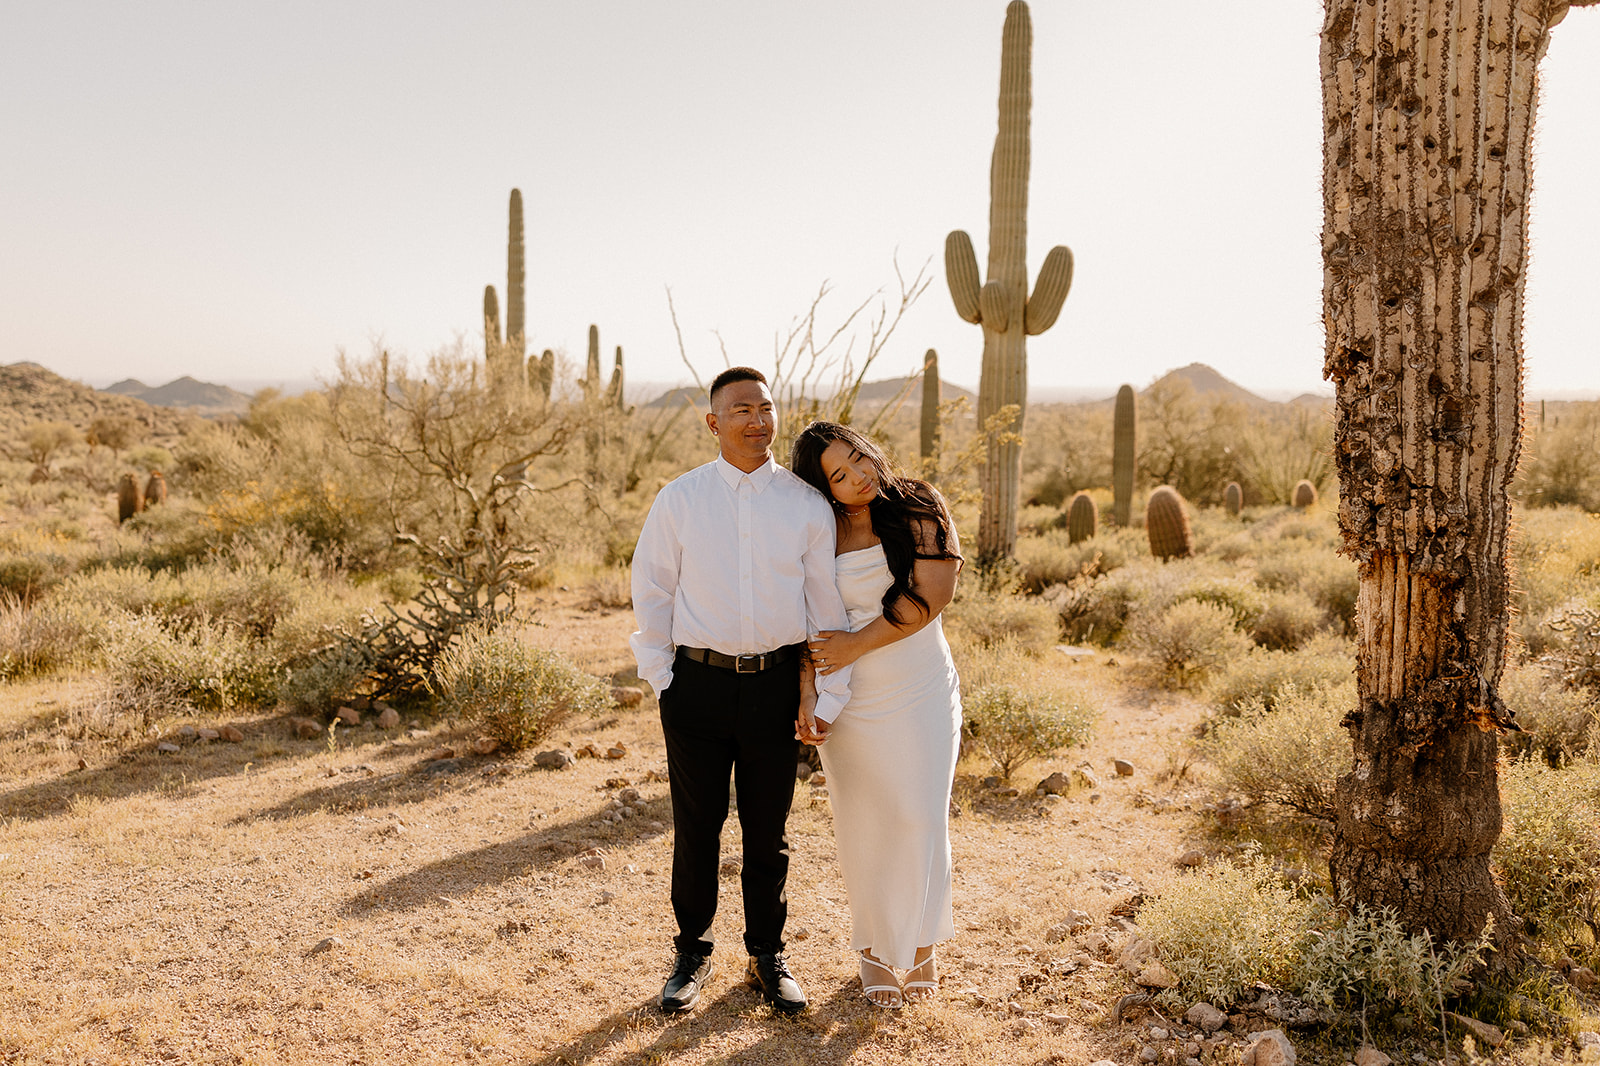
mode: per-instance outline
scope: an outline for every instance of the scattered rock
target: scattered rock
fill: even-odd
[[[177,730],[177,735],[181,738],[187,740],[194,740],[198,735],[198,730],[191,724],[186,724]]]
[[[168,741],[164,741],[157,744],[156,750],[161,753],[176,753],[182,750],[179,744]]]
[[[1046,932],[1045,941],[1048,944],[1058,943],[1077,933],[1085,931],[1092,927],[1093,922],[1090,916],[1082,911],[1073,909],[1066,912],[1064,920],[1054,925]]]
[[[1220,1029],[1226,1024],[1227,1018],[1226,1014],[1215,1006],[1202,1001],[1194,1003],[1185,1014],[1185,1021],[1209,1033],[1213,1033]]]
[[[546,769],[561,770],[573,765],[575,761],[572,754],[563,749],[555,749],[537,754],[534,759],[535,766]]]
[[[1075,789],[1093,790],[1100,787],[1099,779],[1091,767],[1087,763],[1073,769],[1071,777]]]
[[[809,780],[815,771],[807,762],[799,762],[796,768],[796,777],[798,781],[805,782]]]
[[[1592,1047],[1600,1047],[1600,1032],[1588,1031],[1579,1031],[1574,1038],[1578,1048],[1582,1049]]]
[[[1355,1066],[1392,1066],[1392,1059],[1372,1045],[1364,1044],[1356,1053],[1354,1057]]]
[[[299,716],[290,718],[289,723],[297,738],[302,739],[310,739],[322,734],[324,730],[321,724],[309,718]]]
[[[1600,981],[1592,970],[1587,967],[1574,965],[1567,974],[1569,981],[1581,991],[1587,994],[1593,992]]]
[[[732,877],[739,876],[742,872],[742,860],[730,857],[722,860],[719,866],[719,875],[723,877]]]
[[[472,747],[475,754],[482,755],[488,755],[497,751],[501,745],[498,739],[481,735],[473,741]]]
[[[1158,1061],[1159,1057],[1159,1052],[1154,1046],[1146,1045],[1140,1051],[1138,1057],[1139,1062],[1147,1064],[1152,1064]]]
[[[397,711],[391,707],[386,707],[378,713],[377,724],[380,728],[387,730],[397,728],[400,722],[400,717]]]
[[[361,717],[360,712],[351,706],[347,705],[339,707],[335,714],[335,719],[344,724],[353,726],[361,723]]]
[[[346,946],[346,943],[340,936],[330,936],[325,938],[310,949],[309,954],[315,955],[323,953]]]
[[[1250,1034],[1250,1043],[1241,1055],[1240,1066],[1294,1066],[1296,1059],[1295,1049],[1282,1030],[1274,1029],[1268,1031]]]
[[[1152,942],[1141,937],[1133,937],[1124,946],[1119,954],[1118,965],[1129,975],[1137,974],[1142,970],[1146,962],[1153,960],[1155,953],[1155,946]]]
[[[1118,758],[1113,760],[1113,767],[1117,776],[1122,777],[1132,776],[1135,772],[1133,764],[1125,759]]]
[[[1085,951],[1092,955],[1102,957],[1110,954],[1111,948],[1109,940],[1101,932],[1091,932],[1077,938],[1078,945]]]
[[[455,748],[450,746],[442,746],[432,750],[424,756],[424,761],[429,761],[443,759],[451,759],[456,758],[459,754]]]
[[[585,854],[579,858],[579,864],[586,869],[597,871],[604,871],[606,868],[606,860],[604,855],[596,854]]]
[[[244,739],[244,733],[233,725],[224,726],[218,731],[219,737],[223,742],[230,743],[241,743]]]
[[[620,742],[606,750],[604,757],[611,760],[623,759],[628,753],[627,747]]]
[[[987,790],[992,790],[1000,788],[1003,782],[1001,778],[997,775],[991,775],[984,778],[982,782],[982,787]]]
[[[669,780],[668,770],[651,770],[646,772],[643,779],[646,782],[665,782]]]
[[[429,761],[423,767],[423,772],[436,775],[441,774],[448,774],[461,772],[469,768],[467,761],[461,758],[445,758]]]
[[[220,739],[221,735],[220,731],[212,728],[203,728],[196,731],[199,739],[207,741],[214,741]]]
[[[599,758],[603,756],[601,750],[595,743],[591,742],[577,749],[575,753],[578,758]]]
[[[1072,1020],[1069,1015],[1046,1012],[1041,1015],[1043,1021],[1054,1024],[1064,1024]]]
[[[1152,1026],[1149,1032],[1152,1040],[1163,1041],[1167,1039],[1170,1035],[1166,1029],[1158,1026]]]
[[[1505,1042],[1505,1033],[1494,1025],[1466,1016],[1451,1012],[1446,1012],[1446,1017],[1471,1035],[1476,1042],[1497,1048]]]
[[[1175,865],[1186,867],[1197,867],[1205,863],[1205,855],[1200,849],[1188,849],[1173,860]]]
[[[87,770],[89,765],[87,761],[84,757],[80,756],[77,761],[77,769],[81,771],[83,770]]]
[[[625,788],[618,794],[617,798],[621,803],[627,806],[642,806],[644,801],[641,795],[636,789],[630,788]]]
[[[1035,791],[1047,795],[1064,795],[1071,791],[1071,779],[1061,772],[1057,771],[1040,781],[1036,787]]]
[[[616,898],[615,893],[608,890],[602,890],[597,899],[597,903],[601,905],[609,904],[612,900]]]
[[[1152,959],[1145,964],[1135,978],[1135,983],[1143,987],[1165,989],[1175,987],[1178,982],[1176,975],[1159,961]]]
[[[630,686],[613,686],[610,690],[611,699],[617,704],[625,708],[631,708],[636,707],[643,701],[645,694],[642,689]]]

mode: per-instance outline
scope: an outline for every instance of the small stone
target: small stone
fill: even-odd
[[[610,690],[610,696],[614,703],[626,708],[636,707],[643,701],[645,694],[643,690],[637,687],[629,686],[613,686]]]
[[[1186,1013],[1184,1017],[1185,1021],[1209,1033],[1213,1033],[1220,1029],[1226,1024],[1227,1018],[1225,1013],[1216,1007],[1206,1002],[1201,1001],[1193,1004]]]
[[[1176,975],[1159,961],[1153,959],[1146,963],[1135,978],[1135,983],[1143,987],[1165,989],[1175,987],[1178,982]]]
[[[191,724],[187,724],[177,729],[177,735],[182,738],[188,740],[194,740],[198,735],[199,731]]]
[[[1138,1061],[1142,1063],[1151,1064],[1157,1062],[1159,1058],[1159,1052],[1154,1046],[1146,1045],[1140,1051],[1138,1057]]]
[[[424,756],[424,761],[430,761],[456,758],[458,754],[457,750],[453,747],[449,746],[443,746],[433,749]]]
[[[179,744],[168,741],[158,743],[156,750],[161,753],[176,753],[182,750]]]
[[[608,778],[603,786],[608,789],[625,789],[630,783],[629,779],[621,776]]]
[[[580,857],[579,864],[587,869],[597,871],[604,871],[606,868],[606,861],[605,856],[597,854],[587,854]]]
[[[556,749],[536,754],[534,764],[538,767],[546,769],[561,770],[573,765],[575,761],[570,753],[562,749]]]
[[[602,905],[608,904],[616,898],[615,893],[608,890],[603,890],[599,895],[597,902]]]
[[[1197,1042],[1192,1040],[1186,1043],[1183,1050],[1186,1058],[1197,1058],[1202,1053],[1203,1047]]]
[[[1251,1042],[1241,1055],[1240,1066],[1294,1066],[1296,1059],[1295,1049],[1282,1030],[1274,1029],[1263,1032],[1251,1034]]]
[[[485,736],[479,736],[473,742],[472,747],[475,754],[480,755],[490,755],[499,749],[501,743],[497,739]]]
[[[1386,1054],[1369,1044],[1364,1044],[1356,1053],[1354,1057],[1355,1066],[1392,1066],[1392,1059]]]
[[[982,782],[982,787],[987,790],[991,790],[1000,788],[1002,784],[1002,779],[997,775],[991,775],[984,778]]]
[[[1124,759],[1117,758],[1113,760],[1113,767],[1116,775],[1120,777],[1128,777],[1134,774],[1134,767],[1132,763]]]
[[[628,874],[633,874],[638,872],[638,869],[636,865],[631,863],[626,865],[622,868],[622,872]]]
[[[378,713],[377,724],[380,728],[387,730],[397,728],[400,722],[400,717],[397,711],[391,707],[387,707]]]
[[[218,731],[220,739],[224,742],[229,743],[241,743],[244,739],[244,733],[233,725],[224,726]]]
[[[1071,791],[1071,780],[1064,774],[1057,771],[1040,781],[1036,787],[1035,791],[1048,795],[1062,795]]]
[[[1090,1064],[1090,1066],[1118,1066],[1113,1060],[1103,1059]]]
[[[298,739],[310,739],[323,733],[324,729],[320,724],[311,719],[297,716],[290,719],[290,725]]]
[[[83,770],[87,770],[89,765],[87,761],[84,757],[80,756],[77,761],[77,769],[81,771]]]
[[[619,742],[606,750],[604,758],[612,760],[623,759],[628,753],[627,747],[623,744]]]
[[[1167,1039],[1170,1035],[1166,1029],[1158,1026],[1152,1026],[1149,1032],[1151,1040],[1163,1041]]]
[[[335,714],[335,718],[341,723],[352,726],[360,724],[361,720],[360,712],[353,707],[347,705],[339,707]]]
[[[1188,849],[1173,860],[1175,865],[1186,867],[1197,867],[1205,863],[1205,855],[1200,849]]]
[[[1071,775],[1074,788],[1079,789],[1092,790],[1101,787],[1098,777],[1090,766],[1086,763],[1074,768]]]
[[[1129,976],[1139,973],[1147,962],[1153,960],[1156,948],[1152,942],[1141,937],[1133,937],[1123,947],[1119,955],[1118,964]]]
[[[1590,1047],[1600,1047],[1600,1032],[1588,1031],[1579,1031],[1574,1038],[1578,1048],[1582,1049]]]
[[[1046,1022],[1054,1024],[1064,1024],[1072,1020],[1069,1015],[1046,1012],[1041,1015],[1042,1019]]]
[[[642,805],[643,802],[641,794],[634,788],[624,788],[617,797],[618,801],[625,805],[630,806]]]
[[[801,762],[796,765],[796,777],[798,781],[805,782],[809,780],[813,774],[814,770],[809,763]]]
[[[1013,1001],[1007,1003],[1007,1009],[1012,1013],[1018,1015],[1022,1015],[1026,1013],[1026,1008],[1020,1004]]]
[[[1466,1031],[1480,1044],[1485,1044],[1497,1048],[1505,1042],[1505,1033],[1494,1025],[1466,1016],[1451,1012],[1446,1012],[1446,1017]]]
[[[719,875],[728,878],[739,876],[742,872],[742,860],[730,857],[722,860],[719,866]]]
[[[821,789],[827,787],[827,775],[819,771],[813,773],[808,782],[813,788]]]
[[[669,780],[668,770],[651,770],[647,771],[643,779],[646,783],[653,782],[665,782]]]
[[[603,756],[601,750],[595,743],[591,742],[577,749],[575,753],[576,757],[581,758],[599,758]]]
[[[1110,942],[1103,933],[1092,931],[1077,938],[1077,943],[1083,950],[1092,955],[1102,957],[1108,955],[1111,949]]]
[[[196,731],[199,739],[207,741],[214,741],[220,739],[221,735],[220,731],[212,728],[203,728]]]
[[[1570,982],[1581,991],[1587,994],[1595,990],[1597,983],[1597,978],[1593,970],[1587,967],[1574,965],[1570,970],[1567,975]]]
[[[335,949],[344,947],[346,942],[337,935],[326,937],[311,948],[309,954],[318,954],[327,952]]]
[[[426,763],[423,768],[424,772],[431,775],[438,775],[456,773],[468,769],[468,764],[466,760],[459,758],[443,758],[433,760]]]

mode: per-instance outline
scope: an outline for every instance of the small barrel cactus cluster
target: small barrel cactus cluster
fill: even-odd
[[[1308,480],[1300,480],[1293,490],[1292,502],[1294,507],[1303,510],[1313,507],[1317,501],[1317,491],[1314,485]]]
[[[1242,486],[1236,481],[1231,481],[1225,486],[1223,495],[1225,507],[1228,513],[1236,517],[1241,515],[1243,506],[1243,493]]]

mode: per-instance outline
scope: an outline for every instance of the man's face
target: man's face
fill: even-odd
[[[752,469],[767,461],[775,432],[775,409],[771,395],[766,385],[757,381],[744,380],[730,383],[718,392],[712,411],[707,416],[707,424],[718,438],[722,456],[736,467]]]

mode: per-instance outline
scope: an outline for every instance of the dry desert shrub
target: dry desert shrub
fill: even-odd
[[[1325,612],[1300,588],[1270,594],[1251,626],[1251,636],[1257,645],[1273,650],[1295,650],[1314,637],[1327,620]]]
[[[1526,931],[1556,955],[1569,954],[1592,965],[1600,960],[1600,763],[1585,759],[1557,771],[1538,759],[1523,759],[1504,768],[1501,785],[1505,818],[1503,831],[1494,849],[1494,864],[1514,913],[1524,918]]]
[[[982,647],[989,647],[1012,643],[1038,650],[1053,644],[1060,635],[1058,614],[1051,606],[1035,598],[1020,595],[1006,588],[986,588],[983,580],[962,581],[953,600],[945,609],[943,616],[956,639]]]
[[[138,706],[147,723],[164,714],[192,708],[204,712],[217,712],[262,702],[272,693],[274,669],[258,647],[233,626],[203,618],[176,630],[167,628],[156,615],[118,612],[107,619],[100,656],[114,689],[131,706]],[[160,700],[152,700],[152,694],[171,696],[164,712]]]
[[[1321,1007],[1372,1012],[1377,1018],[1406,1014],[1422,1027],[1438,1021],[1439,1004],[1455,996],[1458,982],[1482,962],[1482,954],[1488,948],[1491,929],[1475,944],[1437,943],[1425,933],[1408,934],[1390,910],[1373,912],[1359,906],[1334,927],[1314,930],[1305,946],[1302,962],[1304,998]]]
[[[1292,538],[1281,538],[1257,556],[1256,571],[1258,583],[1267,589],[1275,591],[1300,590],[1348,632],[1353,632],[1354,612],[1359,586],[1359,575],[1355,563],[1338,555],[1331,546],[1298,542]]]
[[[80,611],[52,603],[26,604],[14,597],[0,593],[0,681],[51,673],[81,660],[93,650],[93,621]]]
[[[1143,657],[1153,680],[1164,687],[1183,689],[1196,685],[1246,654],[1250,646],[1250,640],[1235,627],[1233,613],[1220,605],[1183,599],[1159,611],[1142,612],[1130,623],[1127,644],[1137,654]]]
[[[438,658],[430,687],[443,711],[475,722],[485,734],[515,752],[538,742],[557,726],[570,719],[598,715],[609,703],[602,684],[556,652],[525,645],[508,636],[479,629],[468,631]]]
[[[1515,516],[1516,535],[1511,542],[1516,578],[1514,592],[1517,609],[1516,634],[1529,654],[1539,655],[1561,639],[1548,625],[1573,607],[1600,607],[1600,518],[1569,507],[1519,510]]]
[[[1531,505],[1540,507],[1577,506],[1591,512],[1600,512],[1600,469],[1594,461],[1600,450],[1600,402],[1573,403],[1567,415],[1548,428],[1538,426],[1527,446],[1527,455],[1519,470],[1520,497]]]
[[[1325,633],[1308,642],[1296,651],[1273,651],[1263,648],[1252,648],[1248,653],[1229,662],[1210,680],[1205,691],[1206,700],[1222,715],[1238,714],[1249,703],[1256,700],[1266,710],[1273,710],[1286,693],[1311,691],[1321,686],[1335,686],[1352,680],[1354,675],[1354,647],[1344,637]]]
[[[275,689],[275,701],[292,713],[316,715],[325,713],[337,704],[365,690],[374,657],[364,645],[355,641],[342,640],[324,646],[291,660],[278,674]]]
[[[1596,751],[1597,728],[1600,724],[1600,707],[1593,694],[1569,687],[1536,662],[1507,667],[1497,691],[1514,713],[1522,731],[1507,733],[1501,737],[1502,750],[1513,756],[1537,755],[1552,767],[1560,767],[1574,759]]]
[[[1129,559],[1145,553],[1136,541],[1143,542],[1136,530],[1107,530],[1088,540],[1073,545],[1066,529],[1053,529],[1035,537],[1020,537],[1016,547],[1019,583],[1023,591],[1036,594],[1053,585],[1064,583],[1085,574],[1094,575],[1106,574],[1126,564]]]
[[[1268,708],[1259,696],[1246,700],[1237,716],[1219,721],[1201,744],[1203,752],[1218,769],[1226,790],[1259,801],[1269,802],[1310,817],[1331,821],[1335,814],[1335,788],[1338,778],[1349,771],[1351,763],[1351,740],[1339,723],[1356,702],[1353,680],[1337,686],[1321,685],[1305,691],[1290,686],[1277,692],[1275,706]]]
[[[1099,711],[1086,692],[1065,693],[1056,688],[1020,683],[993,683],[963,693],[963,731],[966,738],[987,756],[1004,780],[1009,781],[1017,770],[1033,759],[1049,757],[1064,748],[1086,741]]]

